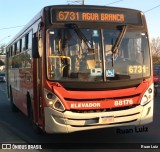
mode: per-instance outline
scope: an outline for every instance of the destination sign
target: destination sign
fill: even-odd
[[[60,22],[81,22],[79,21],[88,22],[99,22],[110,23],[114,23],[129,24],[142,25],[141,19],[141,15],[139,12],[135,11],[131,11],[115,10],[94,10],[94,11],[90,9],[82,9],[78,10],[72,9],[51,9],[51,23]]]
[[[102,21],[107,22],[105,21],[110,22],[124,22],[125,18],[125,15],[123,14],[119,14],[107,13],[103,13],[87,12],[82,12],[66,11],[58,11],[57,13],[56,20],[59,21]]]

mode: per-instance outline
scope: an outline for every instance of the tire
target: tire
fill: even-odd
[[[30,97],[27,93],[27,107],[28,117],[29,121],[32,126],[32,128],[36,134],[41,134],[42,132],[42,130],[35,124],[33,114],[33,110]]]
[[[13,99],[12,90],[10,86],[10,99],[11,111],[14,112],[18,112],[19,111],[15,104],[14,105]]]

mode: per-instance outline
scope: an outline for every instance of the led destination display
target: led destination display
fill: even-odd
[[[140,16],[139,12],[131,12],[115,10],[93,10],[95,11],[88,9],[90,10],[84,9],[79,10],[71,9],[51,9],[51,22],[54,23],[57,21],[60,22],[76,22],[81,21],[85,22],[89,21],[90,22],[96,22],[113,23],[131,24],[138,25],[142,25]]]
[[[104,21],[111,22],[124,22],[125,18],[124,14],[119,14],[103,13],[97,13],[83,12],[63,11],[59,11],[57,14],[57,18],[56,16],[57,21],[80,21],[78,20],[83,21],[102,21],[106,22]]]

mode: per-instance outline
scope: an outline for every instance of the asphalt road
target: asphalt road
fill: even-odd
[[[122,152],[135,152],[133,151],[139,152],[143,151],[148,152],[160,152],[160,119],[159,121],[160,115],[160,94],[155,98],[154,115],[154,119],[153,123],[143,126],[139,126],[135,127],[133,126],[113,128],[109,128],[105,129],[88,131],[72,133],[73,134],[67,134],[55,135],[43,134],[37,135],[32,129],[31,125],[26,117],[20,112],[12,113],[10,108],[10,104],[7,98],[6,89],[6,83],[0,83],[0,143],[7,144],[5,143],[30,144],[40,144],[45,147],[46,145],[51,146],[55,145],[55,149],[54,152],[64,151],[75,151],[75,147],[77,151],[88,151],[89,148],[93,151]],[[131,149],[137,146],[144,146],[146,149]],[[130,148],[119,150],[116,146],[124,148],[128,146]],[[106,147],[109,146],[115,147],[116,148],[111,150]],[[121,133],[122,130],[128,132],[124,133]],[[152,149],[147,147],[152,145]],[[47,151],[52,151],[50,150],[44,150]],[[158,149],[155,147],[158,146]]]

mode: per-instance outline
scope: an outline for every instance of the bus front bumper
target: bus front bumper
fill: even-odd
[[[112,127],[124,126],[133,125],[141,125],[145,124],[150,123],[153,121],[153,100],[151,100],[147,105],[143,106],[139,105],[133,108],[125,110],[118,111],[100,112],[80,113],[73,112],[69,111],[61,112],[55,110],[49,107],[45,107],[44,111],[45,113],[45,132],[50,133],[71,133],[71,132],[87,130],[94,129]]]

